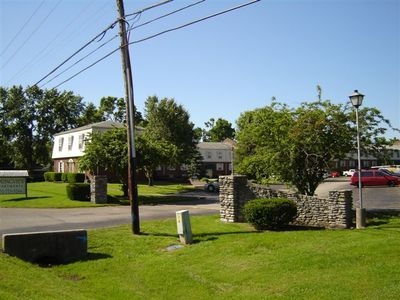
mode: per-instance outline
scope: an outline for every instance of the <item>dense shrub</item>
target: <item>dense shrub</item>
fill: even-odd
[[[46,172],[45,171],[44,176],[45,181],[50,182],[54,182],[54,176],[55,172]]]
[[[66,173],[67,175],[67,182],[70,183],[83,183],[85,180],[85,174],[83,173]]]
[[[294,220],[297,213],[297,207],[294,201],[284,198],[275,198],[267,199],[261,198],[263,199],[256,199],[252,200],[245,204],[243,213],[247,221],[253,225],[257,230],[279,229],[287,225]]]
[[[61,181],[64,182],[68,182],[68,173],[61,173]]]
[[[66,187],[67,195],[70,200],[75,200],[86,201],[90,199],[90,184],[84,183],[71,183],[73,184],[68,184]]]
[[[57,182],[58,182],[62,181],[62,174],[64,173],[55,172],[54,175],[54,181]]]

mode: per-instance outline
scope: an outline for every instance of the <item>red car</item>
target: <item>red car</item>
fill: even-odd
[[[361,173],[361,180],[362,186],[374,186],[383,185],[394,186],[400,184],[400,178],[395,176],[393,176],[379,170],[362,170]],[[358,172],[356,172],[352,175],[351,179],[351,183],[350,184],[355,186],[358,187],[359,185],[359,179]]]

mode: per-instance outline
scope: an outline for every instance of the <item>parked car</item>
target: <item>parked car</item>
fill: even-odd
[[[351,177],[356,171],[355,169],[350,169],[346,171],[343,171],[343,175],[347,177]]]
[[[369,170],[362,170],[361,173],[361,182],[362,186],[374,186],[383,185],[394,186],[400,184],[400,178],[396,176],[394,176],[380,170],[376,170],[373,169]],[[359,180],[358,171],[354,172],[354,173],[351,178],[351,182],[350,184],[355,186],[358,187],[359,185]]]
[[[219,190],[219,182],[217,181],[212,181],[214,182],[209,182],[204,185],[204,189],[209,192],[218,192]]]
[[[327,172],[323,174],[323,178],[325,179],[330,178],[340,177],[340,172],[336,171],[330,171],[332,172]]]
[[[393,172],[389,170],[385,169],[377,169],[389,175],[393,176],[400,177],[400,173]]]

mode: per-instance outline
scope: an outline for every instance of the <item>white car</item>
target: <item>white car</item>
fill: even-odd
[[[355,169],[350,169],[347,171],[343,171],[343,175],[347,177],[351,177],[356,171]]]

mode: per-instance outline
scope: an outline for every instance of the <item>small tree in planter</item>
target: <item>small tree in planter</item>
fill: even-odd
[[[245,204],[243,213],[247,221],[253,225],[257,230],[275,230],[280,229],[286,226],[293,221],[297,213],[297,207],[294,201],[284,198],[274,198],[268,199],[263,198],[252,200]]]

